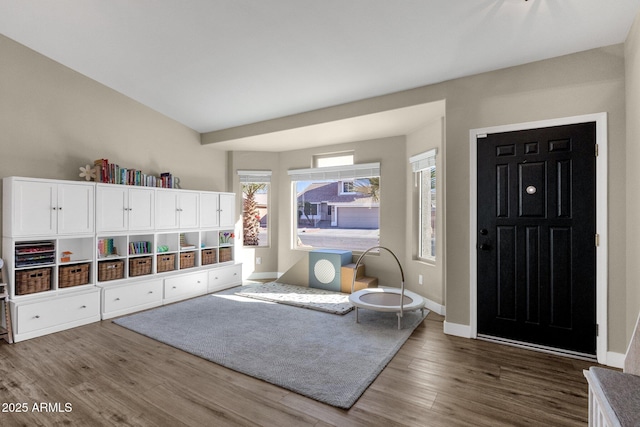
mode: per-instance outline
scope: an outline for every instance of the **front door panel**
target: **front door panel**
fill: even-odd
[[[478,234],[477,238],[478,282],[478,334],[486,335],[588,354],[596,354],[595,310],[595,122],[494,134],[477,140],[478,156]]]

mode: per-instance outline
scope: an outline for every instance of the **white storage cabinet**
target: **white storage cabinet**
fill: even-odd
[[[8,237],[49,236],[61,234],[91,234],[95,231],[94,222],[94,210],[95,184],[91,183],[36,179],[32,178],[10,177],[3,179],[3,235]]]
[[[235,263],[233,230],[235,226],[235,194],[130,186],[123,185],[16,177],[3,178],[3,254],[9,281],[9,295],[15,342],[201,295],[241,284],[242,279],[241,264]],[[100,279],[100,267],[114,260],[122,260],[122,276]],[[68,276],[82,267],[85,272],[88,265],[89,274],[86,280],[70,280]],[[186,252],[193,252],[192,263],[183,266],[179,259]],[[174,265],[164,263],[162,272],[158,268],[158,259],[173,256]],[[25,277],[46,277],[50,278],[24,281]],[[114,251],[105,254],[105,242]],[[23,281],[16,284],[18,273]],[[136,266],[135,275],[130,265]],[[46,269],[46,274],[36,275]]]
[[[207,283],[208,277],[206,271],[189,274],[184,274],[179,276],[168,278],[164,280],[164,302],[165,304],[192,297],[203,295],[207,293],[208,287]]]
[[[155,188],[137,187],[109,184],[97,184],[96,191],[96,228],[98,233],[126,231],[145,231],[154,229],[155,203]]]
[[[125,284],[120,286],[106,287],[102,289],[102,318],[107,319],[137,311],[156,307],[162,305],[163,297],[163,280],[158,278],[157,279]]]
[[[92,289],[68,294],[56,294],[45,299],[23,300],[19,302],[13,301],[11,303],[14,337],[16,342],[91,323],[100,320],[100,291],[94,287]]]
[[[155,216],[157,229],[173,229],[196,228],[199,226],[199,198],[200,194],[197,192],[184,190],[157,189],[156,193]]]
[[[208,293],[216,292],[225,289],[242,284],[242,268],[241,264],[235,264],[222,267],[208,272]]]

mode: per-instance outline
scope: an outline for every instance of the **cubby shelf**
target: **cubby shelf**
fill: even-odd
[[[235,262],[234,223],[235,194],[158,188],[136,188],[124,185],[17,177],[3,178],[3,246],[15,342],[99,320],[128,313],[230,287],[241,283],[241,265]]]

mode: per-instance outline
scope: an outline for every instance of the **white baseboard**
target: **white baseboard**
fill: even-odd
[[[425,304],[425,308],[440,315],[445,316],[446,314],[446,307],[442,305],[425,298],[426,303]]]
[[[606,359],[605,364],[608,366],[616,368],[623,369],[624,367],[625,354],[618,353],[612,352],[607,352],[606,355]]]
[[[464,325],[452,323],[445,320],[444,323],[444,333],[450,335],[466,338],[471,338],[471,330],[469,325]]]
[[[248,280],[260,280],[273,279],[275,280],[278,276],[279,278],[279,274],[275,272],[262,272],[258,273],[254,272],[247,277],[245,278]]]

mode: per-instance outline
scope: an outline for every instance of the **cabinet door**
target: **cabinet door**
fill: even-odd
[[[13,190],[13,208],[12,216],[13,220],[11,234],[15,236],[46,235],[51,235],[57,233],[57,184],[53,183],[28,181],[14,181]],[[4,230],[6,234],[9,230]]]
[[[96,222],[96,227],[98,232],[111,231],[126,231],[128,228],[128,221],[127,188],[116,186],[104,186],[98,185],[96,192],[97,203]]]
[[[129,209],[129,230],[150,230],[154,228],[154,218],[155,210],[154,199],[155,191],[150,188],[129,188],[129,199],[128,203]]]
[[[195,228],[199,226],[199,193],[191,192],[184,193],[179,193],[179,228]]]
[[[200,227],[203,228],[217,227],[219,224],[219,193],[200,193]]]
[[[178,228],[178,200],[176,192],[168,190],[158,190],[156,194],[155,215],[156,229],[167,229]]]
[[[60,329],[66,329],[62,325],[68,324],[81,323],[83,319],[99,320],[100,312],[100,294],[97,290],[90,293],[54,298],[35,303],[21,304],[17,305],[17,334],[23,334],[43,329],[60,327]]]
[[[236,264],[230,266],[213,269],[208,272],[208,292],[210,293],[242,284],[242,264]]]
[[[94,195],[95,187],[91,185],[67,184],[59,184],[57,190],[57,195],[58,203],[57,216],[58,234],[79,233],[90,233],[94,232]]]
[[[110,318],[127,313],[161,305],[162,303],[163,285],[163,281],[159,279],[145,282],[131,284],[124,286],[103,289],[103,310],[102,314],[104,319]]]
[[[233,227],[235,224],[235,194],[220,194],[220,202],[219,227]]]
[[[206,272],[201,272],[199,273],[183,275],[165,279],[164,284],[164,302],[166,303],[204,294],[207,292],[207,286],[208,276]]]

